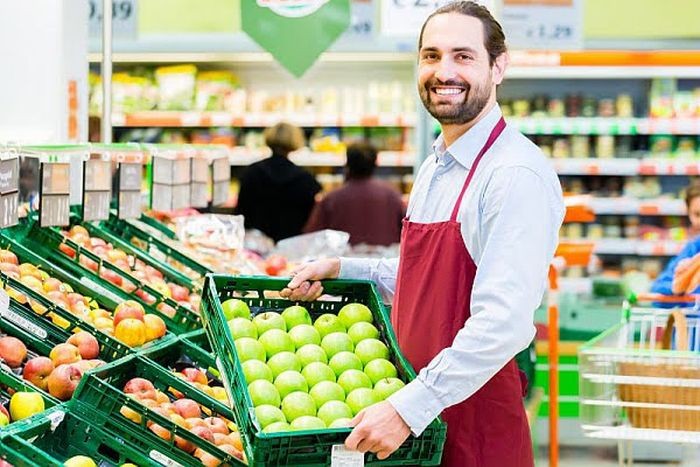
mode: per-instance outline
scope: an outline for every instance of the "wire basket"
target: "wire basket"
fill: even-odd
[[[582,346],[579,352],[580,371],[581,419],[585,433],[591,437],[614,439],[675,439],[664,432],[671,430],[687,432],[682,436],[684,442],[700,443],[700,317],[694,308],[680,309],[634,307],[625,302],[623,321]]]

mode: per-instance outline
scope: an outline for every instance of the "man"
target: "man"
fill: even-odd
[[[354,428],[345,446],[364,452],[373,451],[382,459],[390,455],[410,435],[418,436],[437,415],[442,415],[448,427],[443,466],[533,466],[529,429],[521,398],[523,388],[513,356],[528,345],[534,335],[533,315],[544,293],[548,268],[557,244],[557,234],[564,216],[562,193],[556,174],[537,147],[514,129],[505,125],[496,101],[496,88],[503,80],[507,59],[503,30],[486,9],[472,2],[458,1],[440,8],[425,21],[419,42],[418,89],[425,108],[440,122],[442,133],[434,144],[435,153],[424,162],[416,179],[402,233],[400,259],[383,260],[333,259],[307,264],[298,270],[283,294],[294,300],[316,299],[322,292],[321,278],[372,278],[387,296],[395,292],[391,319],[402,351],[418,372],[418,377],[387,400],[361,411],[352,421]]]
[[[349,244],[388,245],[398,243],[400,239],[401,224],[405,211],[401,196],[397,191],[387,184],[372,177],[376,167],[377,151],[372,145],[365,143],[356,143],[347,147],[346,183],[340,188],[330,193],[316,205],[305,228],[306,233],[326,229],[340,230],[350,234]]]

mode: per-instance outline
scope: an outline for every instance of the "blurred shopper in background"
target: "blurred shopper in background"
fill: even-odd
[[[322,189],[311,173],[297,166],[287,158],[290,153],[303,147],[305,143],[303,131],[298,127],[285,123],[279,123],[265,130],[264,136],[266,145],[272,150],[272,157],[253,164],[246,170],[241,179],[239,197],[235,213],[245,216],[245,229],[258,229],[276,241],[301,234],[314,205],[315,195]]]
[[[347,148],[346,181],[343,186],[327,195],[314,209],[305,230],[309,232],[326,229],[339,230],[350,233],[350,244],[387,245],[398,243],[400,239],[401,224],[405,211],[400,194],[390,186],[372,177],[377,165],[377,151],[372,145],[365,143],[356,143]]]

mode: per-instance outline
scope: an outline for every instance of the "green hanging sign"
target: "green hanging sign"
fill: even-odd
[[[350,0],[241,0],[241,17],[242,29],[258,44],[273,55],[276,60],[296,77],[303,75],[313,64],[321,53],[327,49],[350,25]]]

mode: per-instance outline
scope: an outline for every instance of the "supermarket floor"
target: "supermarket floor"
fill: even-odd
[[[617,453],[617,449],[612,447],[561,447],[559,467],[615,467],[623,464],[618,463]],[[675,461],[651,461],[637,460],[634,465],[646,467],[667,467],[672,466],[685,467],[696,466],[700,465],[700,448],[686,447],[679,454]],[[549,465],[547,447],[542,447],[538,452],[536,463],[536,467],[545,467]]]

